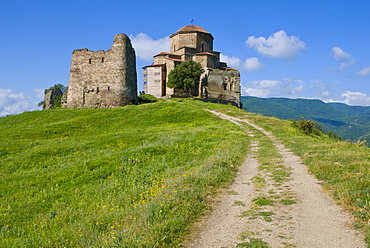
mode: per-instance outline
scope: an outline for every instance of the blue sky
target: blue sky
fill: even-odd
[[[39,109],[36,104],[43,99],[43,90],[59,83],[68,85],[70,63],[72,51],[86,47],[90,50],[108,50],[111,46],[115,34],[124,33],[130,36],[137,53],[138,87],[142,91],[142,67],[152,63],[152,56],[160,52],[169,50],[169,36],[184,26],[190,25],[192,18],[196,24],[214,35],[214,50],[221,52],[221,59],[241,71],[242,95],[264,97],[313,98],[330,102],[335,101],[353,105],[370,106],[370,0],[308,0],[278,0],[196,1],[192,0],[180,1],[127,1],[123,0],[89,1],[46,1],[42,0],[36,1],[5,0],[0,2],[0,116]]]

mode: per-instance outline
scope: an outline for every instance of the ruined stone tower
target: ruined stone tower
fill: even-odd
[[[87,49],[78,49],[73,51],[70,72],[70,76],[67,97],[67,101],[62,104],[68,108],[111,108],[124,106],[130,104],[137,104],[137,84],[136,63],[135,52],[127,35],[123,34],[119,34],[114,37],[114,42],[111,48],[107,51],[100,50],[95,52]]]

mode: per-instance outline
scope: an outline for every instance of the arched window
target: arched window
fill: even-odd
[[[205,44],[203,41],[201,44],[201,52],[205,52]]]

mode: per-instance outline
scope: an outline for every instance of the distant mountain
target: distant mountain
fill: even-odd
[[[301,118],[315,121],[322,125],[324,132],[332,131],[338,134],[344,140],[358,141],[359,140],[370,140],[370,107],[356,106],[351,106],[341,103],[325,103],[320,100],[299,99],[277,98],[261,98],[246,96],[242,96],[241,101],[243,105],[243,109],[249,112],[260,114],[266,116],[271,116],[286,120],[291,119],[299,120]]]

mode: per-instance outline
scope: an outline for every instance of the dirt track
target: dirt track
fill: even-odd
[[[313,176],[309,174],[305,166],[300,162],[300,158],[289,151],[270,133],[244,119],[240,119],[216,112],[210,111],[222,118],[227,119],[239,125],[246,123],[251,127],[258,130],[271,139],[282,157],[282,165],[290,171],[289,179],[279,184],[272,180],[271,175],[266,171],[259,169],[257,152],[260,147],[258,141],[252,142],[250,151],[246,159],[240,168],[234,182],[226,192],[220,196],[213,210],[197,225],[196,232],[191,235],[191,241],[187,243],[185,247],[235,247],[241,243],[266,242],[265,244],[273,248],[281,247],[314,248],[335,248],[340,247],[353,248],[357,247],[366,248],[363,236],[351,227],[352,217],[333,201],[326,193],[322,191],[319,183]],[[280,203],[270,204],[261,204],[256,206],[255,201],[262,196],[272,199],[280,199]],[[256,188],[256,178],[264,182],[263,186]],[[248,134],[254,136],[253,131]]]

